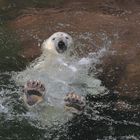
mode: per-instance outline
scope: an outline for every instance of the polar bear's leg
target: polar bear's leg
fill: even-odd
[[[23,99],[25,103],[29,106],[32,106],[37,104],[41,102],[42,100],[43,102],[43,98],[45,93],[45,87],[40,81],[36,80],[31,80],[27,82],[24,87],[23,91],[24,91],[23,95]]]

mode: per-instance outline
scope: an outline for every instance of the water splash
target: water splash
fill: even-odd
[[[55,56],[52,57],[50,53],[46,56],[44,56],[44,54],[31,63],[31,65],[27,67],[24,71],[16,73],[14,72],[12,73],[12,77],[16,82],[18,85],[22,86],[29,80],[40,80],[45,86],[47,90],[46,93],[46,100],[42,107],[35,108],[34,111],[39,116],[45,119],[42,120],[46,122],[58,122],[67,122],[71,116],[70,114],[65,112],[64,109],[64,102],[63,100],[67,93],[72,92],[85,96],[89,94],[95,95],[100,94],[107,92],[107,90],[102,84],[100,80],[95,77],[97,76],[93,73],[97,71],[96,69],[96,65],[100,63],[101,58],[108,52],[108,47],[109,47],[111,43],[108,39],[108,42],[105,40],[109,38],[104,38],[103,41],[105,41],[104,46],[101,47],[97,52],[91,53],[90,53],[86,56],[80,58],[75,55],[76,53],[74,49],[72,50],[74,55],[72,56],[71,57],[69,53],[63,56],[61,55],[57,57]],[[89,74],[89,70],[91,67],[94,68],[94,72]],[[41,111],[39,110],[42,110],[40,114],[37,113]]]

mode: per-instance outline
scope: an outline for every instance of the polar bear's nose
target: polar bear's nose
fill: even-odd
[[[56,48],[59,53],[62,53],[67,50],[67,46],[66,45],[63,41],[59,41],[58,43],[58,47]]]

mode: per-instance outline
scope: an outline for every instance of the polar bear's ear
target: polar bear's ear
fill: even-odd
[[[44,43],[43,41],[41,48],[43,52],[46,48],[47,50],[47,41],[49,39],[45,39],[47,40],[44,40]]]
[[[47,44],[48,40],[47,42],[48,39],[44,40],[44,42],[42,44],[41,48],[43,52],[46,50],[47,50]]]

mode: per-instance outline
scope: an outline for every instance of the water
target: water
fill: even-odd
[[[0,121],[0,139],[10,139],[14,140],[19,139],[56,139],[68,139],[72,140],[79,139],[97,139],[102,140],[123,139],[140,139],[140,124],[139,120],[140,116],[139,111],[133,112],[117,110],[114,106],[117,99],[116,94],[105,87],[97,77],[98,71],[95,67],[101,63],[101,58],[105,55],[107,55],[112,40],[105,34],[102,32],[97,36],[103,41],[100,45],[100,49],[94,53],[79,57],[76,51],[74,53],[74,58],[64,60],[64,62],[70,64],[66,69],[62,69],[59,73],[55,73],[56,67],[51,67],[46,70],[48,71],[37,71],[30,68],[26,60],[24,60],[18,55],[19,51],[20,42],[14,31],[10,30],[7,25],[7,20],[11,20],[19,14],[20,14],[20,8],[31,7],[36,7],[39,2],[39,7],[52,5],[48,3],[44,4],[44,1],[38,1],[24,2],[24,6],[22,2],[2,1],[0,6],[2,7],[0,30]],[[63,110],[51,107],[46,107],[36,108],[35,111],[27,109],[24,104],[20,99],[21,89],[19,85],[23,85],[29,78],[42,80],[48,88],[48,94],[54,93],[54,97],[57,97],[57,101],[62,101],[62,97],[64,97],[66,92],[74,90],[79,94],[86,96],[87,104],[83,113],[74,117],[65,117]],[[77,33],[77,34],[71,33],[75,38],[76,44],[76,48],[83,45],[81,41],[83,39],[93,42],[92,37],[94,33],[88,33],[86,32],[82,34]],[[27,79],[24,77],[15,81],[15,75],[21,75],[25,76],[27,74]],[[71,80],[72,87],[67,86]],[[112,94],[101,96],[104,94],[109,92]],[[51,102],[55,107],[55,100]],[[92,45],[96,47],[96,44]],[[59,98],[58,94],[61,95]],[[57,5],[55,1],[53,2]],[[57,105],[61,102],[57,103]]]

